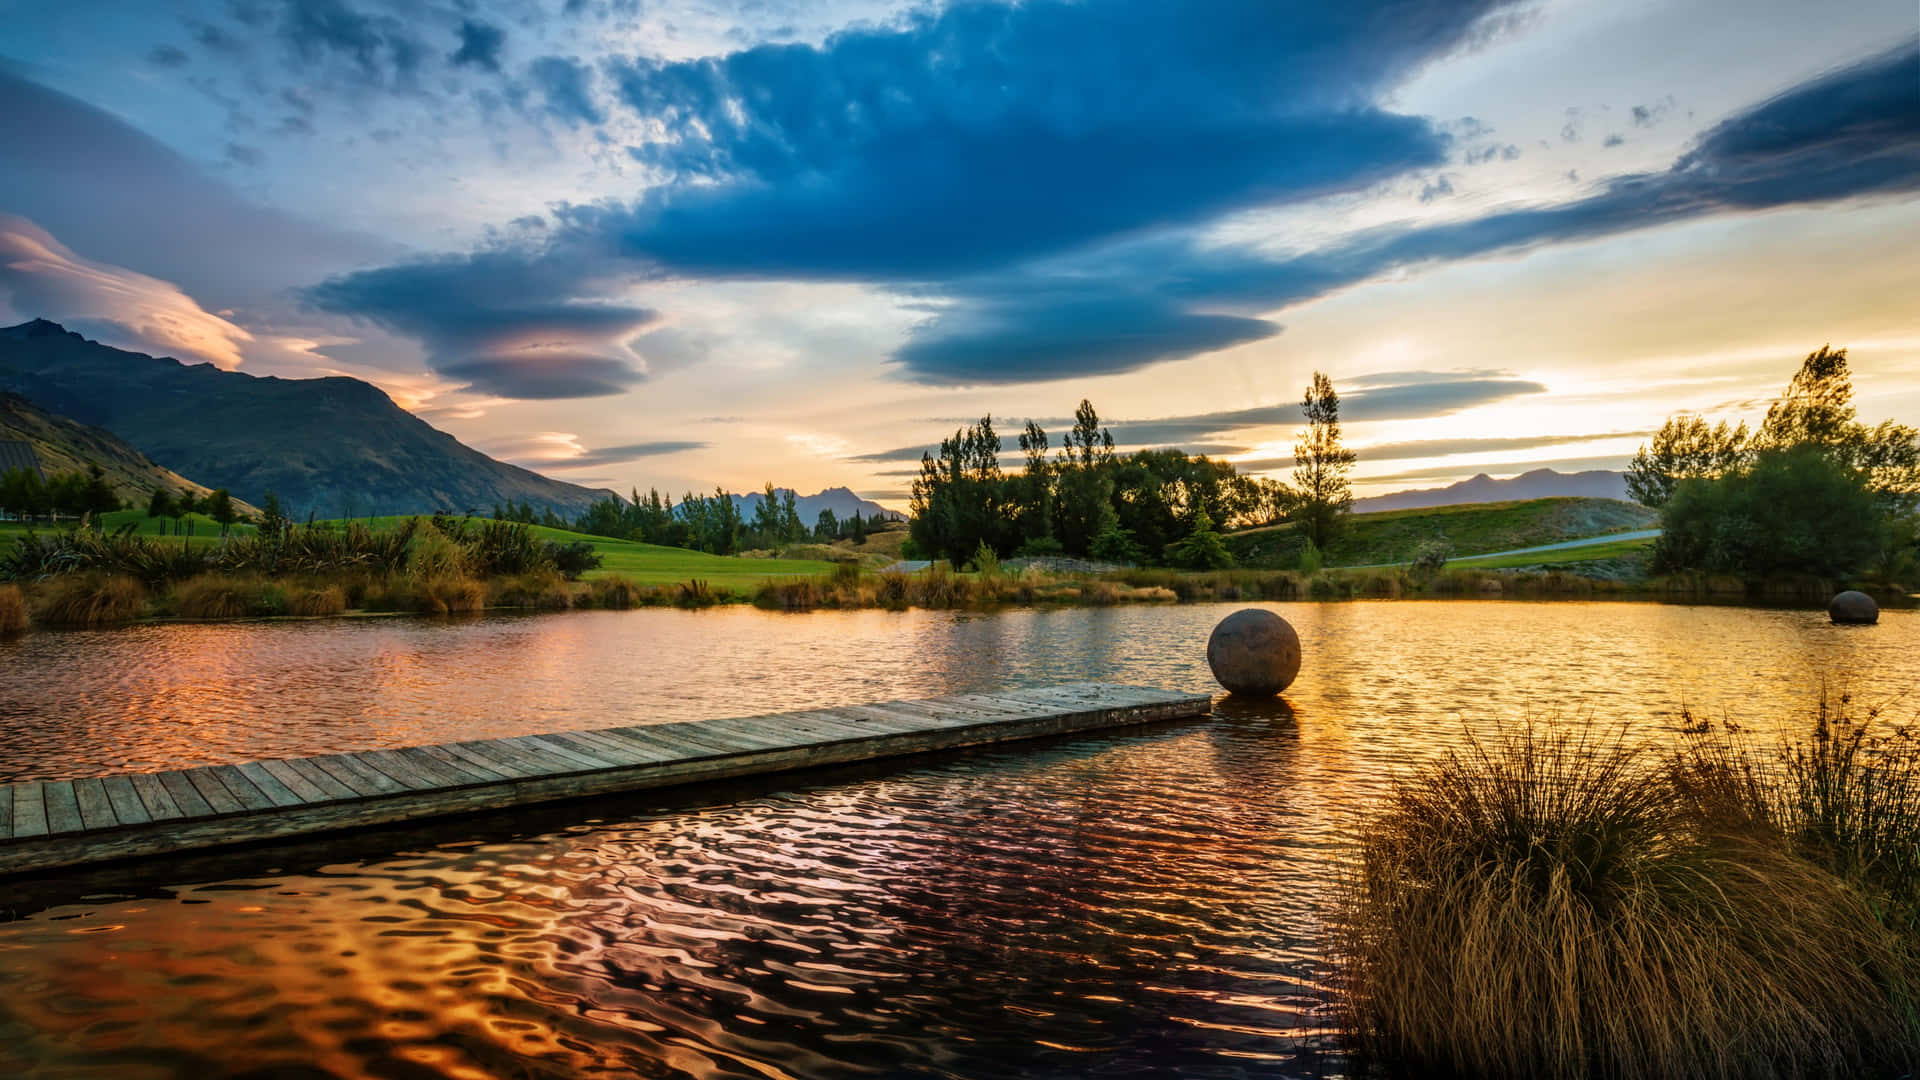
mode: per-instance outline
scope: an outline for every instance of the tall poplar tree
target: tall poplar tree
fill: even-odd
[[[1308,426],[1296,442],[1294,484],[1299,499],[1292,516],[1312,544],[1323,552],[1339,531],[1353,503],[1348,475],[1357,457],[1342,444],[1339,416],[1339,397],[1328,377],[1316,370],[1301,404]]]

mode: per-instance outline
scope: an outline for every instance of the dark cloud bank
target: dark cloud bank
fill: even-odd
[[[1904,193],[1920,186],[1920,47],[1912,43],[1789,90],[1712,127],[1668,170],[1620,177],[1572,203],[1501,211],[1458,224],[1379,228],[1292,258],[1200,244],[1189,229],[1225,214],[1361,189],[1446,162],[1453,144],[1436,124],[1386,111],[1379,101],[1415,71],[1498,27],[1504,5],[1417,0],[1296,7],[1259,2],[1091,7],[1042,0],[1017,6],[965,3],[888,28],[843,32],[820,46],[770,45],[696,62],[616,62],[601,71],[618,102],[664,134],[628,153],[668,179],[631,204],[560,208],[541,242],[345,276],[311,290],[316,307],[368,318],[427,343],[437,369],[514,397],[610,393],[638,379],[621,346],[653,318],[641,308],[585,302],[599,288],[657,277],[866,281],[927,298],[929,316],[894,357],[904,378],[939,384],[1014,382],[1121,371],[1269,337],[1281,328],[1262,316],[1396,270],[1601,236],[1711,215]],[[599,125],[616,105],[596,99],[578,62],[550,56],[533,64],[552,109],[572,123]],[[562,341],[573,358],[542,368],[501,345],[523,340]]]

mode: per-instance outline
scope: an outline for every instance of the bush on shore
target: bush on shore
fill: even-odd
[[[1752,825],[1809,790],[1759,773],[1718,774],[1694,755],[1678,761],[1586,735],[1540,735],[1528,730],[1490,746],[1477,741],[1396,784],[1381,812],[1362,829],[1360,860],[1344,884],[1334,932],[1341,1020],[1365,1053],[1396,1067],[1483,1076],[1716,1077],[1844,1076],[1910,1070],[1920,1059],[1920,1020],[1914,1013],[1915,941],[1879,917],[1886,895],[1843,860],[1807,857],[1802,845]],[[1707,796],[1743,784],[1766,797],[1727,800]]]

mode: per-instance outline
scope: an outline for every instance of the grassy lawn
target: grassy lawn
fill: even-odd
[[[1529,547],[1650,527],[1656,516],[1644,508],[1615,500],[1567,497],[1353,514],[1347,528],[1324,555],[1328,567],[1388,564],[1410,561],[1425,542],[1444,537],[1461,559],[1479,553]],[[1224,541],[1240,565],[1252,568],[1292,569],[1297,563],[1302,544],[1290,523],[1226,534]]]
[[[823,560],[740,558],[594,536],[535,524],[531,529],[537,538],[557,543],[587,541],[602,558],[602,567],[585,575],[588,579],[617,573],[643,585],[675,584],[698,578],[716,587],[747,587],[769,578],[823,574],[833,570],[833,563]],[[370,519],[375,530],[395,527],[403,518],[389,516]]]
[[[1648,538],[1610,542],[1550,551],[1485,558],[1450,559],[1446,565],[1450,568],[1500,569],[1527,566],[1564,566],[1636,556],[1651,551],[1656,541]]]
[[[145,536],[161,536],[163,526],[170,530],[174,525],[174,519],[156,519],[147,517],[144,509],[129,509],[105,514],[102,519],[104,531],[113,532],[130,523],[136,526],[135,533]],[[220,525],[204,515],[196,513],[184,519],[193,523],[192,539],[199,540],[219,537]],[[0,521],[0,541],[8,541],[29,531],[29,526],[15,521]],[[71,528],[74,522],[66,520],[53,524],[41,523],[32,527],[32,531],[48,532]],[[236,524],[230,528],[236,534],[251,534],[254,530],[253,526]]]

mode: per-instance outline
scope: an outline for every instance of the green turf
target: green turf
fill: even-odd
[[[1651,551],[1656,541],[1650,538],[1616,541],[1535,553],[1451,560],[1446,564],[1448,568],[1496,569],[1539,566],[1568,566],[1637,556]]]
[[[103,515],[102,526],[105,531],[114,532],[130,523],[134,524],[136,534],[146,536],[161,536],[163,527],[171,531],[176,525],[174,518],[160,519],[149,518],[143,509],[128,509]],[[75,522],[64,520],[54,524],[41,523],[31,526],[12,521],[0,522],[0,540],[9,539],[32,530],[42,533],[72,528]],[[220,525],[204,515],[196,513],[182,520],[193,524],[192,539],[201,540],[219,537]],[[252,534],[254,526],[237,524],[230,527],[234,534]]]
[[[1563,497],[1355,514],[1346,520],[1346,529],[1323,556],[1327,567],[1392,564],[1410,561],[1427,542],[1444,538],[1458,558],[1651,527],[1657,515],[1637,505],[1609,499]],[[1290,523],[1228,534],[1223,538],[1239,565],[1251,568],[1290,569],[1296,567],[1303,542]]]
[[[585,541],[602,557],[602,567],[585,575],[588,579],[617,573],[642,585],[675,584],[698,578],[714,586],[736,588],[754,585],[768,578],[822,574],[832,571],[835,564],[822,560],[740,558],[594,536],[536,524],[530,527],[537,538],[558,543]],[[375,529],[391,528],[404,518],[396,517],[367,518]]]

